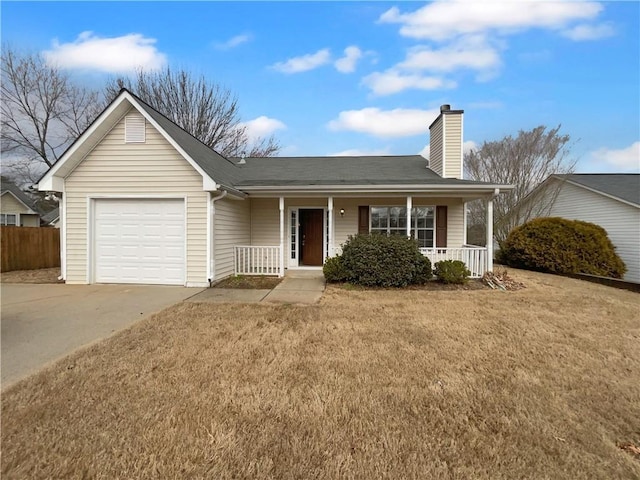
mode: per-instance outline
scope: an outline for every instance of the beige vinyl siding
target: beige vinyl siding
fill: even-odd
[[[247,199],[243,200],[236,200],[225,198],[215,202],[214,229],[214,256],[215,280],[221,279],[229,276],[234,273],[234,257],[233,259],[234,245],[251,245],[250,230],[250,222],[251,200]]]
[[[39,215],[31,213],[29,208],[19,201],[9,192],[5,192],[0,199],[0,213],[19,215],[19,218],[17,218],[18,226],[33,227],[40,227],[40,219]]]
[[[550,211],[550,216],[556,216],[574,220],[581,220],[597,224],[604,228],[615,247],[618,254],[626,264],[628,270],[624,278],[631,281],[640,282],[640,208],[632,206],[589,190],[564,182]]]
[[[443,176],[442,152],[443,146],[443,137],[444,115],[441,115],[434,123],[430,130],[430,143],[429,164],[429,168],[439,175]]]
[[[0,213],[9,214],[26,214],[30,212],[29,208],[28,208],[14,197],[11,193],[5,192],[2,196],[0,200]]]
[[[89,196],[120,196],[179,197],[186,196],[187,207],[186,232],[187,243],[186,254],[186,285],[205,285],[207,280],[206,256],[207,192],[202,191],[202,178],[151,124],[146,124],[146,143],[133,144],[124,142],[124,118],[117,124],[87,156],[84,160],[65,180],[67,215],[66,234],[67,256],[67,283],[85,283],[89,280],[87,274],[89,266],[87,238]]]
[[[277,246],[280,244],[279,231],[279,198],[255,198],[251,200],[251,227],[250,231],[251,239],[251,245],[260,246]],[[287,221],[286,212],[285,214],[285,222]]]
[[[40,225],[40,218],[38,215],[30,214],[20,214],[20,224],[21,226],[30,227],[39,227]]]
[[[445,137],[446,147],[445,151],[444,172],[442,176],[446,178],[462,178],[462,114],[458,113],[444,114],[445,124]]]

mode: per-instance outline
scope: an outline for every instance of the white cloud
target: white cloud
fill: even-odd
[[[265,116],[261,116],[246,122],[242,122],[239,126],[245,127],[247,134],[252,141],[260,137],[266,137],[274,133],[275,131],[287,128],[285,124],[279,120]]]
[[[291,74],[312,70],[330,62],[330,57],[331,57],[329,49],[322,49],[312,54],[309,54],[297,57],[291,58],[284,62],[279,62],[273,65],[272,68],[283,73]]]
[[[228,50],[236,47],[242,44],[249,42],[253,37],[249,34],[240,34],[242,35],[237,35],[231,38],[224,42],[215,44],[215,48],[222,50]]]
[[[594,151],[589,154],[590,162],[591,166],[597,170],[624,172],[640,172],[640,141],[636,141],[628,147],[620,149],[616,149],[602,148]]]
[[[377,108],[366,108],[359,110],[351,110],[340,112],[338,118],[328,122],[328,129],[336,131],[352,131],[364,133],[383,138],[412,136],[427,133],[428,126],[439,114],[439,109],[431,110],[405,109],[381,110]]]
[[[562,34],[569,39],[576,41],[586,41],[609,37],[615,35],[615,29],[611,24],[607,23],[594,25],[584,24],[578,25],[572,28],[563,31]]]
[[[52,49],[42,52],[47,61],[62,68],[77,69],[89,69],[112,73],[124,73],[131,72],[137,69],[150,70],[156,70],[162,68],[167,62],[166,56],[158,51],[155,45],[155,39],[145,37],[141,34],[133,33],[118,37],[106,38],[98,36],[89,31],[80,34],[74,42],[60,44],[57,40],[53,40]]]
[[[431,90],[456,88],[456,83],[439,77],[429,76],[424,76],[420,74],[404,74],[394,69],[390,69],[384,72],[375,72],[363,78],[363,83],[369,87],[374,94],[382,96],[397,93],[408,89]]]
[[[354,72],[357,62],[363,55],[362,51],[356,46],[350,46],[344,49],[345,56],[335,61],[334,65],[337,70],[342,73],[350,73]]]
[[[497,69],[502,64],[497,50],[488,44],[484,36],[480,35],[471,35],[463,37],[451,44],[439,49],[423,46],[419,46],[409,49],[405,60],[397,66],[401,68],[411,70],[425,70],[441,72],[449,72],[463,68],[481,71]]]
[[[365,77],[362,82],[378,95],[387,95],[396,93],[409,89],[433,90],[454,88],[458,85],[453,80],[448,80],[439,75],[423,75],[421,71],[435,72],[439,74],[452,72],[461,69],[470,69],[478,72],[477,80],[483,81],[494,77],[501,65],[501,60],[497,49],[489,44],[483,35],[467,35],[442,48],[434,48],[426,46],[418,46],[410,48],[407,52],[405,60],[383,72],[376,72]]]
[[[387,155],[390,153],[388,147],[383,149],[362,150],[360,149],[349,149],[335,153],[329,154],[329,156],[374,156]]]
[[[566,28],[571,22],[595,19],[604,7],[596,2],[545,2],[523,1],[471,2],[467,0],[434,1],[413,12],[402,14],[397,7],[393,7],[381,15],[379,21],[383,23],[396,23],[401,25],[400,30],[401,35],[413,38],[439,40],[451,39],[459,35],[495,31],[501,33],[511,33],[534,28],[552,29],[556,30]]]

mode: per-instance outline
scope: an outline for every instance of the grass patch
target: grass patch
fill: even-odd
[[[283,278],[266,276],[248,276],[238,275],[229,277],[216,284],[215,288],[253,289],[274,289],[282,280]]]
[[[512,292],[481,290],[462,292],[406,290],[346,290],[329,285],[319,305],[303,307],[284,305],[178,304],[97,345],[69,357],[2,393],[2,478],[275,478],[354,479],[393,478],[509,479],[514,478],[639,478],[640,460],[623,445],[640,445],[640,320],[636,293],[550,275],[512,270],[511,274],[528,288]]]

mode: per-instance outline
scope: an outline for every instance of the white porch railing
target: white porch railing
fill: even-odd
[[[234,269],[235,275],[273,275],[282,276],[284,272],[280,272],[280,246],[234,246]]]
[[[471,273],[471,278],[481,278],[487,270],[487,249],[484,247],[477,247],[452,248],[420,248],[420,252],[428,258],[433,265],[437,262],[445,260],[458,260],[463,261]]]
[[[463,261],[471,273],[471,278],[481,278],[487,270],[487,250],[485,247],[471,246],[472,245],[459,248],[420,248],[420,252],[431,260],[432,266],[437,262],[444,260],[458,260]],[[341,255],[342,251],[341,247],[334,247],[330,255],[331,256]]]

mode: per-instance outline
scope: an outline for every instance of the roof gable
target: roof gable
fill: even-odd
[[[203,148],[208,150],[209,154],[216,153],[190,136],[190,143],[178,131],[185,132],[177,126],[126,90],[122,90],[118,96],[111,103],[69,148],[65,152],[60,158],[45,174],[38,183],[38,189],[46,191],[63,191],[62,179],[70,174],[125,115],[129,112],[132,107],[141,113],[145,118],[185,159],[203,178],[203,190],[217,190],[219,186],[212,176],[214,168],[208,167],[206,171],[200,163],[190,156],[189,152],[200,154],[197,159],[201,160],[200,152]],[[169,128],[172,132],[167,132],[165,128]],[[176,137],[181,141],[177,141]],[[228,163],[226,159],[222,159]]]
[[[14,197],[17,201],[23,205],[33,214],[39,214],[35,205],[35,201],[32,199],[25,193],[16,185],[11,182],[4,180],[1,183],[1,190],[0,195],[3,196],[6,194],[9,194]]]

